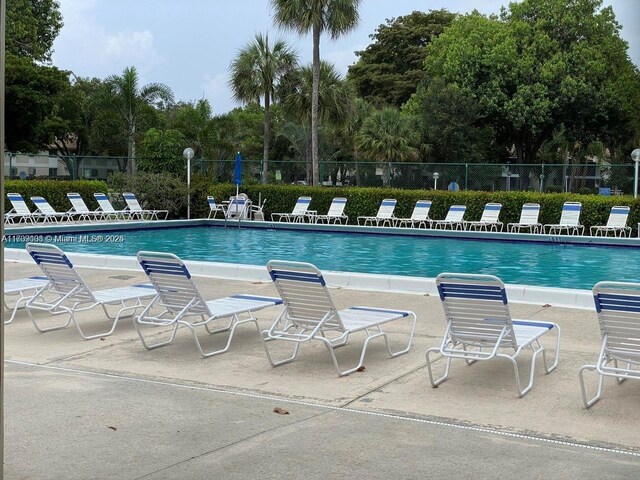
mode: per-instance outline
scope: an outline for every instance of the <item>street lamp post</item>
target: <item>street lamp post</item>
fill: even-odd
[[[640,148],[638,149],[634,149],[631,154],[631,157],[635,164],[634,185],[634,198],[637,198],[638,192],[638,176],[640,160]]]
[[[187,218],[190,219],[190,188],[191,170],[191,166],[190,164],[191,160],[194,156],[194,152],[192,148],[188,147],[183,150],[183,155],[187,161],[187,175],[188,195],[187,214]]]
[[[508,168],[505,173],[505,174],[507,178],[507,192],[511,191],[510,190],[510,180],[512,173]]]
[[[437,190],[437,181],[439,177],[439,173],[435,172],[433,173],[434,185],[434,190]]]

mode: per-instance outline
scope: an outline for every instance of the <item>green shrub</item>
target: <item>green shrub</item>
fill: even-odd
[[[188,193],[187,186],[184,180],[167,173],[159,173],[139,172],[134,176],[118,173],[110,177],[109,192],[120,194],[124,192],[130,192],[135,194],[143,208],[169,211],[169,218],[186,218]]]
[[[578,192],[579,194],[584,195],[590,195],[595,193],[593,189],[587,187],[583,187],[578,190]]]
[[[107,193],[107,185],[104,181],[94,180],[77,180],[73,181],[59,180],[5,180],[5,193],[20,193],[31,210],[35,210],[35,205],[30,201],[30,197],[35,196],[42,196],[49,202],[56,211],[64,212],[70,209],[71,205],[67,197],[67,193],[77,193],[81,195],[87,205],[91,210],[96,209],[98,205],[93,195],[95,193]],[[5,195],[4,204],[7,213],[12,207]]]

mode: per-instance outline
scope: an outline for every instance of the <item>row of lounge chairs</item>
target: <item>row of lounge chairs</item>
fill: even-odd
[[[128,207],[121,210],[116,210],[105,193],[93,193],[99,207],[95,210],[90,210],[79,193],[68,193],[67,197],[71,204],[71,208],[65,212],[57,212],[43,196],[32,196],[31,200],[36,207],[36,211],[31,211],[22,196],[18,193],[7,193],[8,198],[12,206],[11,210],[4,215],[4,221],[6,225],[45,223],[74,222],[87,222],[117,220],[165,220],[168,216],[168,210],[159,210],[143,209],[134,193],[122,193]]]
[[[394,213],[397,202],[395,199],[383,199],[375,216],[359,216],[357,220],[359,226],[380,226],[414,228],[430,228],[434,229],[502,232],[504,225],[498,218],[503,206],[499,203],[486,203],[481,218],[477,221],[464,220],[466,205],[454,205],[450,207],[445,218],[440,220],[429,218],[432,202],[428,200],[417,200],[410,218],[396,218]],[[584,235],[584,227],[579,221],[582,206],[580,202],[564,202],[560,219],[557,224],[544,224],[539,223],[540,205],[536,203],[527,203],[523,205],[518,222],[507,224],[507,233],[525,233],[559,235]],[[300,197],[291,213],[272,213],[271,221],[305,223],[332,223],[337,224],[348,223],[348,216],[343,213],[348,199],[341,197],[334,198],[326,215],[319,215],[316,211],[308,210],[312,197]],[[591,226],[590,231],[591,236],[607,236],[612,233],[615,237],[630,237],[632,228],[626,225],[631,207],[625,206],[613,206],[610,212],[607,224],[602,226]]]
[[[322,272],[309,263],[274,260],[268,262],[267,268],[280,297],[270,297],[242,294],[206,301],[194,282],[186,265],[174,254],[140,251],[136,257],[151,283],[94,291],[86,284],[64,252],[54,245],[29,243],[27,249],[45,276],[5,282],[5,295],[19,296],[8,323],[13,321],[18,308],[24,306],[38,331],[43,332],[64,328],[73,323],[83,338],[90,339],[112,334],[120,318],[134,317],[134,325],[145,349],[152,349],[173,343],[180,325],[189,328],[201,356],[208,357],[228,351],[236,328],[245,323],[253,323],[261,337],[269,362],[275,367],[295,360],[303,343],[315,340],[326,345],[336,370],[340,376],[355,372],[362,366],[369,342],[382,337],[392,358],[410,351],[418,317],[410,310],[357,306],[339,310],[334,304]],[[513,367],[517,393],[521,398],[532,388],[535,378],[536,359],[541,356],[546,374],[558,366],[560,343],[560,326],[550,321],[512,319],[505,287],[497,277],[486,275],[443,273],[435,279],[445,314],[447,326],[441,345],[427,350],[426,365],[430,383],[435,388],[448,378],[453,359],[462,359],[468,364],[500,358],[508,359]],[[596,364],[584,366],[578,371],[584,405],[587,409],[601,397],[604,376],[611,376],[621,382],[627,379],[640,379],[640,284],[611,282],[601,282],[594,287],[593,292],[603,342]],[[108,331],[90,335],[81,327],[77,314],[100,306],[112,323]],[[357,363],[346,370],[339,365],[334,349],[345,345],[353,335],[360,332],[366,335]],[[409,325],[408,340],[394,351],[383,327],[395,321],[406,321]],[[285,307],[268,330],[261,331],[253,314],[259,310],[278,305]],[[207,351],[201,345],[197,332],[203,330],[210,334],[228,333],[223,347]],[[39,311],[67,317],[62,324],[44,327],[33,313]],[[531,351],[528,382],[521,382],[518,358],[523,351]],[[275,360],[269,345],[277,340],[292,346],[291,355]],[[584,380],[586,371],[596,371],[599,377],[595,396],[587,395]],[[555,334],[553,362],[549,362],[541,339],[549,333]],[[168,338],[159,341],[159,335],[147,336],[147,327],[169,327]],[[434,374],[434,354],[445,360],[444,373],[436,378]],[[108,313],[110,305],[119,308],[115,314]]]

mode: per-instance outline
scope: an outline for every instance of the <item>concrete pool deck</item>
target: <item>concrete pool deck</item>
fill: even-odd
[[[562,328],[561,360],[557,370],[546,376],[538,370],[533,390],[521,400],[516,396],[512,371],[506,362],[490,362],[469,367],[454,362],[451,379],[435,390],[428,383],[424,360],[426,348],[439,344],[446,323],[438,297],[336,288],[331,291],[339,309],[354,304],[412,309],[419,318],[412,350],[406,355],[390,360],[382,342],[371,343],[363,372],[339,379],[323,346],[316,344],[304,345],[297,361],[274,369],[269,365],[256,331],[247,325],[239,330],[229,353],[202,360],[187,330],[180,330],[174,344],[149,352],[143,349],[130,320],[123,320],[112,336],[84,342],[73,327],[40,335],[22,310],[5,330],[5,478],[361,478],[427,478],[502,477],[505,470],[522,472],[527,478],[633,478],[640,469],[640,382],[605,382],[604,398],[588,411],[582,407],[577,376],[579,366],[595,361],[600,341],[595,312],[534,304],[512,304],[514,317],[556,321]],[[242,292],[275,295],[272,283],[193,277],[208,299]],[[98,290],[147,280],[142,271],[78,267],[88,284]],[[33,263],[4,262],[6,281],[41,273]],[[261,328],[267,328],[281,309],[277,307],[257,312]],[[354,361],[359,351],[357,337],[353,344],[337,351],[343,360]],[[406,325],[391,327],[391,340],[399,339]],[[82,317],[100,324],[97,310]],[[275,406],[289,411],[288,415],[273,413]]]

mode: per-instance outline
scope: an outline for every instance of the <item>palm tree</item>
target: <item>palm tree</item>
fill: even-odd
[[[414,147],[418,140],[418,134],[411,117],[404,115],[398,110],[391,108],[385,108],[375,112],[366,120],[356,138],[357,147],[364,156],[383,164],[383,186],[388,187],[390,183],[390,162],[395,161],[402,161],[416,159],[419,151]]]
[[[320,55],[319,46],[321,33],[326,32],[334,39],[354,29],[359,20],[358,7],[361,0],[270,0],[275,10],[275,23],[280,27],[294,30],[302,35],[312,31],[313,43],[312,74],[313,72],[311,111],[311,134],[312,140],[311,150],[313,175],[312,184],[319,184],[318,132],[319,120],[318,116],[319,110]]]
[[[262,183],[266,183],[267,179],[270,132],[270,104],[276,93],[276,89],[282,77],[297,66],[297,56],[284,41],[277,40],[271,49],[269,44],[268,35],[264,36],[259,33],[254,39],[240,50],[235,60],[230,65],[230,84],[233,90],[235,99],[242,102],[250,102],[255,101],[259,103],[261,97],[264,98],[264,129]]]
[[[112,107],[116,108],[124,122],[127,139],[128,173],[136,174],[135,156],[136,148],[135,141],[136,129],[140,112],[144,106],[156,105],[163,101],[167,103],[173,102],[173,94],[170,88],[162,83],[151,83],[139,88],[138,84],[139,79],[136,67],[126,67],[121,76],[113,75],[104,80],[108,91],[108,101]]]

